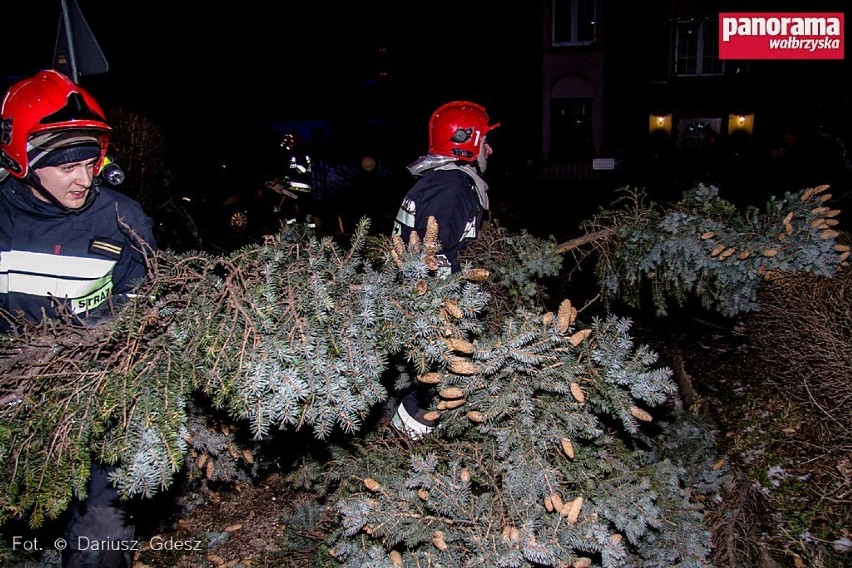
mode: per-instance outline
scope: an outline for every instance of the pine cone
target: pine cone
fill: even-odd
[[[419,234],[415,231],[412,231],[409,236],[409,245],[410,249],[416,251],[420,249],[421,242]]]
[[[444,399],[457,399],[461,398],[464,394],[463,390],[457,387],[449,387],[439,392],[439,396]]]
[[[561,303],[558,309],[556,320],[560,333],[564,333],[574,322],[577,314],[577,310],[572,305],[569,299],[565,299]]]
[[[560,512],[567,518],[569,525],[574,525],[577,521],[583,505],[583,499],[581,495],[569,503],[564,505]]]
[[[432,543],[435,547],[441,551],[446,551],[448,547],[444,539],[444,532],[437,530],[433,532]]]
[[[448,363],[448,368],[452,373],[462,375],[471,375],[476,373],[476,367],[471,361],[457,357],[451,357]]]
[[[520,538],[520,534],[519,530],[515,527],[507,525],[502,529],[501,534],[505,542],[517,542]]]
[[[446,299],[443,305],[445,310],[452,316],[457,319],[461,319],[464,315],[463,311],[459,305],[455,300],[450,299]]]
[[[436,271],[439,266],[437,261],[434,255],[434,252],[429,252],[429,249],[427,247],[427,253],[424,259],[425,264],[430,271]]]
[[[572,394],[576,400],[580,403],[585,403],[585,395],[581,387],[575,382],[570,383],[570,389]]]
[[[469,270],[466,275],[466,279],[470,282],[475,283],[479,283],[483,282],[490,276],[490,272],[485,269],[481,269],[475,268]]]
[[[441,379],[441,375],[438,373],[429,373],[425,374],[416,376],[418,381],[424,384],[438,384]]]
[[[573,445],[570,439],[564,436],[561,440],[561,445],[563,450],[568,457],[572,459],[575,457],[575,453]]]
[[[414,288],[418,295],[424,295],[428,290],[428,285],[425,280],[419,279],[415,284]]]
[[[576,347],[586,339],[591,333],[592,329],[584,329],[577,332],[569,337],[569,342],[572,346]]]
[[[445,340],[447,345],[450,350],[466,354],[472,354],[474,350],[474,347],[472,343],[466,340],[459,338],[450,338]]]
[[[392,235],[392,240],[393,250],[399,259],[403,259],[406,255],[406,247],[404,242],[401,236],[397,234]]]
[[[629,410],[630,414],[640,421],[652,422],[653,418],[648,412],[640,408],[635,406],[631,406]]]
[[[236,446],[232,443],[234,442],[229,441],[227,445],[227,449],[233,460],[238,460],[240,456],[239,451],[238,453]]]
[[[559,511],[563,508],[563,503],[559,494],[555,492],[550,495],[550,497],[554,510]]]
[[[484,416],[482,412],[473,410],[467,412],[466,416],[471,422],[478,423],[482,423],[484,420]]]
[[[396,250],[392,248],[390,252],[391,257],[396,265],[397,265],[399,269],[403,269],[404,265],[402,258],[397,254]]]
[[[431,215],[427,220],[427,228],[425,233],[424,244],[428,247],[434,248],[437,244],[439,233],[439,227],[436,219]]]
[[[442,411],[445,410],[451,410],[460,407],[466,403],[466,399],[456,399],[452,400],[442,400],[437,404],[437,409]]]

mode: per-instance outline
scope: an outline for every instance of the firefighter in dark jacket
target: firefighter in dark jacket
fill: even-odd
[[[132,293],[135,285],[146,276],[146,256],[156,250],[151,221],[137,202],[114,190],[99,186],[96,178],[104,161],[112,130],[101,107],[90,94],[56,71],[43,71],[10,87],[0,106],[0,306],[0,330],[11,333],[16,328],[13,318],[22,314],[30,321],[61,317],[83,324],[107,313],[118,296]],[[132,551],[124,550],[133,539],[134,529],[118,500],[118,494],[107,478],[111,468],[97,463],[92,468],[86,502],[76,504],[67,532],[68,546],[63,555],[63,566],[130,566]]]
[[[415,231],[424,239],[429,216],[434,217],[438,225],[441,250],[437,256],[439,275],[448,275],[460,269],[458,254],[477,238],[482,226],[483,217],[489,210],[488,186],[482,177],[492,150],[485,136],[500,124],[490,124],[484,106],[469,101],[454,101],[442,105],[432,114],[429,124],[429,152],[408,166],[409,171],[419,178],[405,196],[394,223],[393,231],[407,243],[411,232]],[[436,423],[426,419],[424,415],[428,407],[428,396],[416,387],[405,394],[397,408],[392,424],[415,439],[432,431]]]

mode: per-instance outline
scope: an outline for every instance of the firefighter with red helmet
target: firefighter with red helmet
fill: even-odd
[[[31,321],[63,316],[84,324],[104,317],[117,296],[131,293],[135,285],[146,276],[146,255],[156,250],[151,221],[136,201],[108,187],[100,187],[95,180],[104,162],[112,130],[100,105],[90,94],[60,73],[49,69],[11,85],[0,105],[0,332],[15,332],[15,317],[21,314]],[[107,479],[110,467],[93,463],[86,502],[75,509],[68,531],[68,547],[63,554],[63,566],[130,566],[128,549],[79,550],[78,542],[131,542],[134,532],[118,502],[118,494]]]
[[[489,118],[483,106],[469,101],[455,101],[444,104],[433,112],[429,124],[429,152],[408,166],[408,170],[419,178],[406,195],[396,218],[393,230],[407,242],[411,231],[417,231],[422,237],[425,233],[428,217],[434,216],[439,226],[439,240],[442,246],[439,263],[452,273],[459,269],[458,252],[476,238],[481,227],[483,214],[489,210],[488,187],[482,176],[492,149],[486,140],[487,133],[498,127],[499,123],[489,125]]]
[[[429,144],[428,153],[409,165],[408,170],[419,178],[405,196],[394,223],[393,231],[408,242],[411,233],[415,231],[424,239],[429,216],[434,217],[438,225],[441,250],[436,256],[439,264],[438,273],[447,275],[460,269],[458,254],[477,238],[482,226],[483,217],[489,209],[488,186],[482,177],[492,150],[487,140],[488,133],[500,124],[489,124],[489,117],[483,105],[463,100],[446,103],[433,112],[429,124]],[[404,395],[393,418],[393,424],[414,439],[430,432],[436,423],[424,418],[429,398],[416,388]]]
[[[114,190],[94,183],[105,159],[112,130],[101,107],[89,93],[58,72],[47,70],[14,84],[7,92],[0,107],[0,247],[0,310],[12,315],[22,313],[34,321],[64,313],[84,319],[105,303],[110,296],[130,292],[134,283],[146,276],[145,252],[155,249],[152,222],[137,202]],[[10,320],[0,317],[0,330],[9,331]]]

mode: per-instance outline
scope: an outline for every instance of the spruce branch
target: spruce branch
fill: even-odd
[[[113,480],[124,495],[150,495],[168,486],[188,454],[187,401],[199,395],[249,428],[258,441],[278,428],[311,429],[318,439],[326,439],[336,427],[347,433],[358,432],[371,409],[388,397],[381,379],[391,353],[402,353],[423,368],[448,361],[450,351],[443,337],[461,337],[477,329],[476,314],[487,302],[487,296],[464,278],[436,279],[425,265],[431,244],[410,243],[405,252],[405,271],[419,275],[426,287],[401,285],[403,271],[391,263],[368,264],[361,254],[369,224],[360,223],[350,251],[344,252],[332,239],[316,239],[296,227],[263,244],[249,246],[222,258],[196,252],[179,255],[160,251],[149,278],[126,305],[111,318],[87,329],[72,321],[56,320],[33,324],[18,320],[22,332],[0,339],[0,395],[6,403],[0,411],[0,463],[7,481],[0,502],[5,515],[19,515],[31,510],[30,522],[35,525],[62,512],[74,492],[83,496],[93,449],[97,460],[118,465]],[[463,313],[450,316],[444,307],[450,301]]]
[[[578,263],[589,256],[595,256],[595,270],[606,304],[617,298],[631,306],[638,306],[644,290],[648,290],[658,314],[666,315],[671,301],[680,305],[694,297],[706,308],[731,317],[757,309],[757,293],[762,283],[785,273],[807,272],[819,276],[832,276],[848,260],[847,248],[836,243],[838,210],[828,206],[832,198],[825,185],[771,198],[761,211],[752,206],[741,212],[731,203],[719,197],[717,187],[700,185],[684,194],[681,200],[666,209],[654,203],[646,203],[643,192],[627,187],[620,190],[621,196],[613,205],[582,225],[586,234],[556,246],[557,251],[575,253]]]

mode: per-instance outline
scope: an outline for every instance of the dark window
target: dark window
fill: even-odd
[[[596,19],[595,0],[553,0],[553,44],[558,45],[577,45],[590,44],[595,41],[596,29]]]
[[[593,156],[592,131],[592,98],[558,98],[552,100],[551,109],[551,159],[562,161],[577,161],[589,159]]]
[[[724,71],[724,62],[718,58],[718,24],[716,19],[711,20],[693,20],[676,22],[675,45],[675,62],[674,73],[679,76],[690,75],[721,75]]]
[[[717,118],[689,118],[680,120],[679,137],[679,145],[685,149],[698,149],[704,146],[708,136],[718,136],[721,130],[721,119]]]

